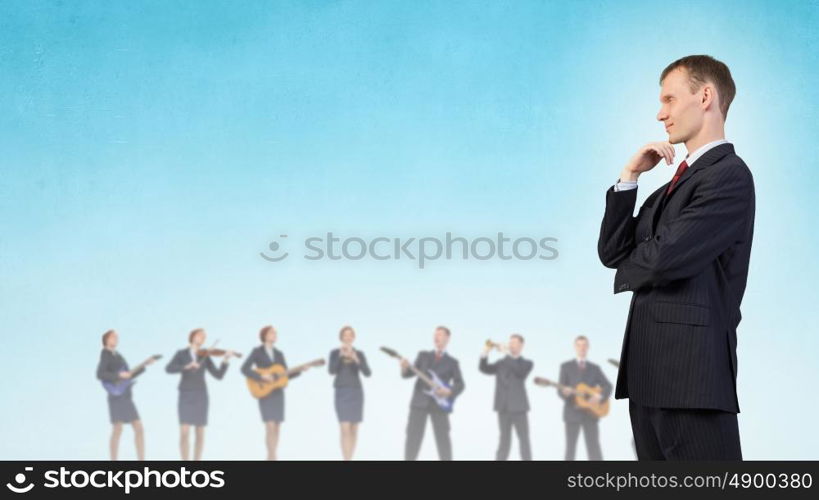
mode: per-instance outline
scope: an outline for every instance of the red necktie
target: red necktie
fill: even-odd
[[[667,190],[667,194],[670,194],[678,181],[688,166],[687,162],[684,160],[678,167]]]

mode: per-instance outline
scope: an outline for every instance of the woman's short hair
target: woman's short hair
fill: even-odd
[[[195,328],[189,333],[188,342],[191,343],[196,335],[200,332],[204,333],[204,329],[202,328]]]
[[[266,325],[261,328],[259,334],[260,341],[263,343],[265,342],[265,339],[268,333],[275,330],[273,326],[271,325]]]
[[[344,332],[349,330],[350,331],[355,335],[355,331],[353,327],[349,325],[345,325],[340,329],[339,333],[339,337],[340,341],[343,338]]]

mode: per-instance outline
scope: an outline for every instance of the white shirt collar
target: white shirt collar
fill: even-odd
[[[687,154],[684,160],[690,168],[701,156],[711,149],[722,144],[728,143],[728,141],[724,139],[719,139],[721,140],[716,140],[703,145],[697,149],[693,152]]]

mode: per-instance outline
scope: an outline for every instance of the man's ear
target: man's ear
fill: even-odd
[[[714,103],[716,97],[714,89],[711,85],[707,84],[703,86],[703,91],[701,100],[701,104],[706,108]]]

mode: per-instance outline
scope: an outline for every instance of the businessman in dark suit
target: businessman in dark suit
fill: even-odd
[[[512,334],[507,345],[499,348],[508,354],[502,358],[492,363],[488,361],[489,352],[493,346],[487,345],[483,350],[478,369],[483,373],[495,376],[496,380],[494,399],[494,409],[498,414],[500,433],[500,440],[495,459],[501,461],[507,460],[510,451],[512,430],[514,426],[518,437],[521,460],[532,460],[528,421],[528,412],[530,408],[525,385],[525,381],[533,367],[533,362],[520,356],[524,345],[524,338],[519,334]]]
[[[670,140],[643,145],[624,167],[618,183],[606,192],[606,208],[600,231],[598,250],[603,265],[616,269],[614,293],[633,291],[623,344],[615,394],[616,399],[628,398],[632,426],[639,460],[738,460],[742,458],[737,420],[739,408],[736,390],[736,329],[741,319],[740,305],[746,285],[753,232],[755,204],[754,186],[751,172],[724,137],[724,120],[736,90],[728,66],[708,56],[687,56],[669,65],[661,74],[661,107],[656,119],[663,121]],[[683,142],[689,153],[670,181],[650,195],[634,218],[637,178],[664,159],[670,166],[674,160],[673,144]]]
[[[449,413],[439,407],[433,398],[424,392],[430,387],[423,380],[417,379],[411,399],[405,448],[405,460],[417,460],[428,417],[432,422],[438,452],[440,460],[452,460],[452,447],[449,433],[450,429]],[[434,333],[435,350],[419,352],[413,366],[423,373],[434,372],[449,388],[439,388],[434,392],[452,402],[463,392],[465,385],[458,362],[445,351],[452,334],[447,327],[439,326]],[[401,374],[405,379],[415,376],[407,359],[401,359]]]
[[[592,413],[578,407],[575,403],[575,396],[567,389],[583,383],[591,387],[599,387],[603,390],[596,398],[599,402],[603,402],[611,396],[612,385],[599,366],[586,360],[589,344],[587,337],[581,335],[576,338],[574,343],[576,358],[562,364],[560,368],[559,383],[568,388],[558,389],[558,394],[564,401],[563,419],[565,424],[566,443],[565,460],[570,461],[575,460],[576,446],[580,431],[582,429],[587,451],[588,460],[603,460],[599,437],[598,417]]]

